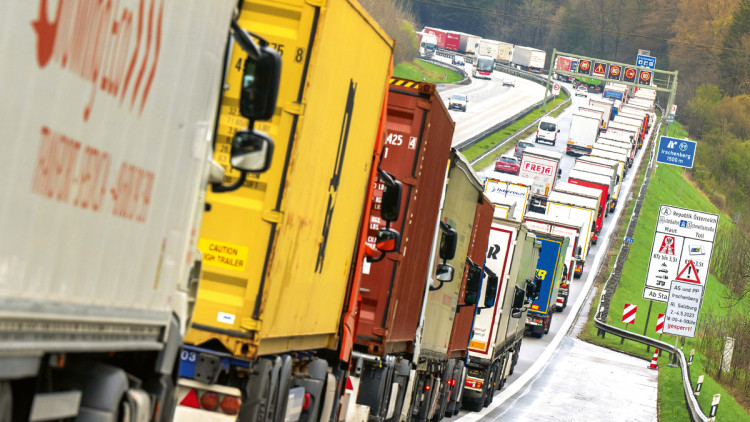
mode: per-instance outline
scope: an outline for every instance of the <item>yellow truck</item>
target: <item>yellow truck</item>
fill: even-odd
[[[378,137],[389,75],[393,42],[355,0],[306,1],[302,0],[245,0],[238,19],[239,26],[267,40],[282,55],[282,71],[276,110],[271,121],[255,125],[274,139],[274,158],[267,172],[242,179],[232,170],[223,183],[243,185],[236,191],[220,195],[209,193],[198,244],[205,260],[192,323],[180,355],[176,420],[202,420],[211,412],[257,421],[300,416],[308,420],[326,419],[337,411],[338,394],[348,367],[338,354],[342,337],[342,318],[350,298],[360,230],[365,205],[373,180],[373,160],[377,155]],[[243,79],[243,54],[235,43],[229,50],[217,132],[215,160],[228,167],[233,135],[248,122],[241,117],[236,87],[248,82]],[[226,413],[218,404],[227,396],[239,397],[242,404]]]

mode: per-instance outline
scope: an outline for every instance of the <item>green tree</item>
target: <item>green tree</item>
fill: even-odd
[[[722,95],[718,86],[709,84],[703,84],[696,89],[694,97],[688,103],[687,111],[685,114],[685,121],[689,122],[689,128],[690,134],[698,138],[709,128],[707,127],[712,120],[715,107],[722,100]]]
[[[750,0],[742,0],[738,9],[734,15],[733,20],[724,39],[723,46],[724,50],[719,54],[719,74],[720,86],[731,96],[741,93],[750,93]]]

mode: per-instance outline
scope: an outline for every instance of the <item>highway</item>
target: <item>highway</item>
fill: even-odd
[[[471,65],[466,64],[465,70],[471,79],[471,83],[467,85],[440,85],[438,89],[445,104],[448,105],[448,99],[451,95],[460,94],[466,95],[469,100],[466,111],[450,110],[450,115],[456,123],[453,140],[453,145],[458,144],[483,131],[497,123],[510,117],[542,100],[545,90],[543,86],[528,80],[496,71],[492,73],[491,80],[471,78]],[[502,82],[505,78],[515,82],[515,87],[503,86]],[[434,59],[450,63],[450,59],[436,55]]]
[[[591,247],[582,276],[571,283],[568,306],[564,311],[553,314],[550,333],[539,339],[528,336],[524,338],[517,366],[503,389],[497,393],[489,407],[478,413],[463,411],[453,419],[459,421],[494,420],[502,414],[502,420],[577,420],[576,415],[595,420],[610,420],[612,415],[607,416],[607,412],[625,405],[626,401],[617,394],[611,400],[593,400],[598,393],[622,391],[626,387],[631,397],[651,397],[651,401],[638,401],[639,417],[628,420],[656,420],[656,371],[649,372],[645,361],[585,343],[569,334],[579,308],[589,309],[584,303],[596,276],[592,269],[598,266],[610,242],[614,223],[624,210],[622,204],[630,194],[635,171],[645,154],[643,149],[636,156],[636,161],[624,179],[621,201],[614,213],[605,218],[598,244]],[[563,173],[561,181],[565,181],[575,162],[575,157],[564,155],[573,111],[579,105],[587,104],[589,98],[601,98],[600,94],[589,93],[587,98],[573,97],[573,107],[568,107],[558,118],[558,126],[561,130],[555,146],[539,143],[535,146],[563,154],[561,166]],[[598,381],[589,386],[591,396],[581,393],[590,378]],[[482,171],[488,174],[494,173],[494,164]],[[556,394],[562,394],[567,400],[562,404]],[[534,143],[534,135],[524,140]],[[566,417],[562,417],[559,409],[565,409]]]

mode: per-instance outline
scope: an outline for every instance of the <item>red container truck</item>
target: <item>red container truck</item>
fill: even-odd
[[[449,50],[455,51],[459,51],[460,41],[462,34],[458,32],[452,31],[445,31],[445,48]]]
[[[361,303],[353,359],[361,369],[360,376],[352,376],[358,406],[370,406],[370,415],[387,420],[389,410],[403,407],[415,345],[415,335],[420,319],[433,242],[449,157],[454,124],[449,115],[433,84],[393,79],[389,88],[384,150],[380,167],[403,183],[401,219],[390,226],[401,233],[401,244],[397,253],[390,253],[382,260],[365,264],[360,284]],[[379,226],[379,204],[374,200],[371,221],[370,243]],[[391,384],[398,385],[398,394],[391,396]]]
[[[437,37],[437,46],[440,48],[446,48],[446,31],[437,28],[425,27],[422,32],[432,34]]]

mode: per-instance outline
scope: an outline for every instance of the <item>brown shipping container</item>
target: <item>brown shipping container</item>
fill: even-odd
[[[490,230],[493,219],[494,207],[492,203],[486,196],[482,195],[482,201],[477,204],[476,212],[467,257],[479,267],[484,267],[485,255],[487,251]],[[453,325],[449,346],[449,358],[460,357],[462,358],[466,356],[471,333],[476,305],[471,306],[459,306]],[[469,267],[467,265],[464,271],[461,290],[458,300],[458,305],[465,305],[465,292]],[[476,302],[482,306],[483,297],[479,297]]]
[[[441,195],[448,165],[454,123],[433,85],[393,78],[390,85],[384,148],[380,168],[395,176],[403,184],[401,218],[390,226],[403,234],[399,253],[390,253],[381,261],[364,266],[360,289],[362,300],[356,343],[361,351],[365,347],[368,354],[378,355],[412,351],[424,294],[432,244],[438,216]],[[380,218],[379,200],[382,186],[376,186],[368,242],[373,247],[377,229],[386,225]]]

